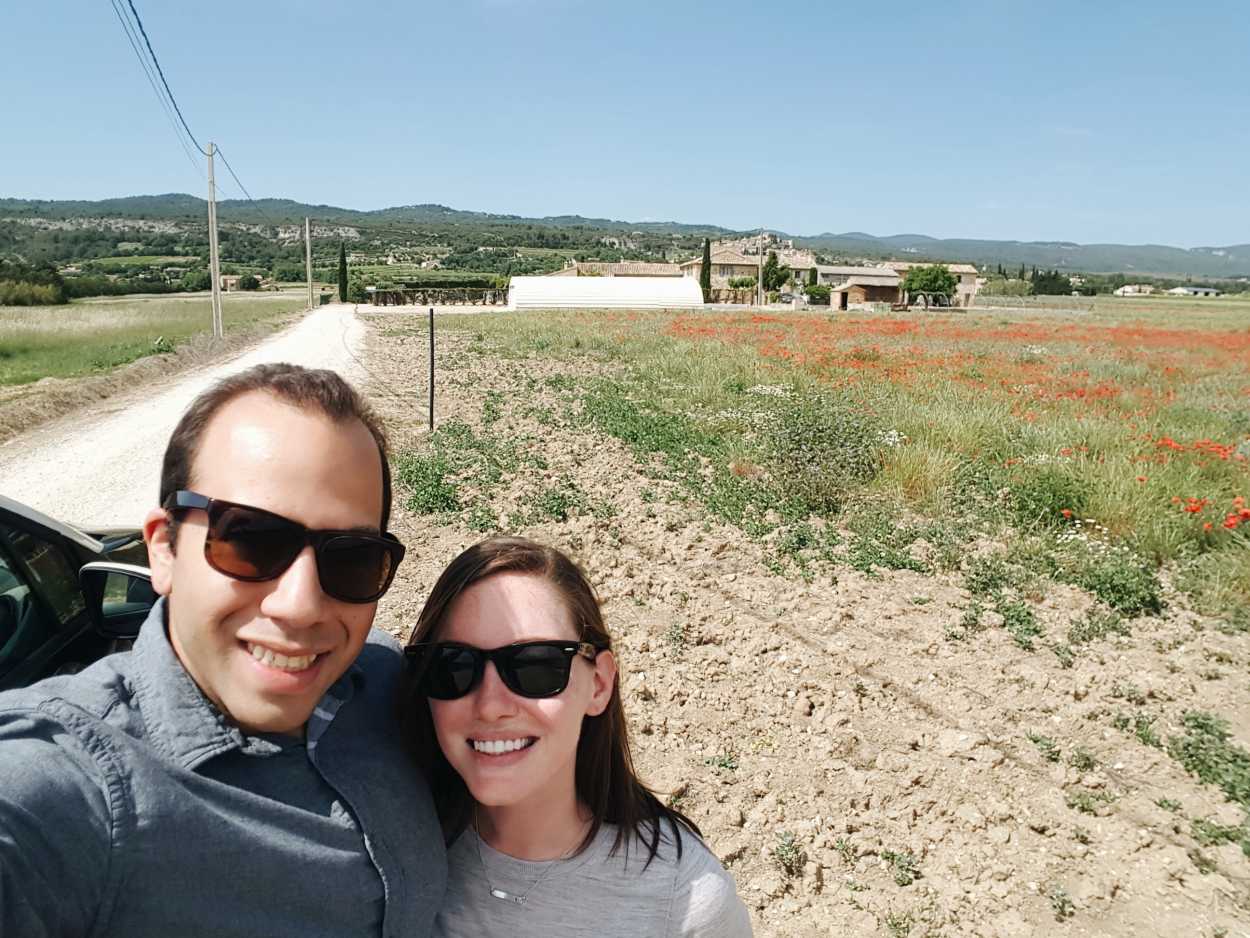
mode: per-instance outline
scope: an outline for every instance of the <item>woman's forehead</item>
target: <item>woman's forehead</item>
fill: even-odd
[[[568,604],[558,589],[546,579],[537,575],[507,572],[493,575],[470,586],[452,604],[436,638],[442,641],[456,641],[483,647],[495,647],[523,640],[550,639],[574,639],[578,636]]]

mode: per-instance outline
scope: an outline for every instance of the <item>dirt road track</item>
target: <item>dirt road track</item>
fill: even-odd
[[[354,382],[362,376],[361,354],[364,330],[351,305],[334,304],[317,309],[293,326],[225,362],[134,390],[110,400],[106,406],[60,420],[0,445],[0,492],[57,518],[85,525],[138,525],[157,497],[160,463],[169,434],[188,403],[214,381],[227,374],[258,363],[286,361],[313,367],[332,368]]]

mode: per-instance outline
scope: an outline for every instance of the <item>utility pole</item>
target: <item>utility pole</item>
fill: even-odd
[[[221,338],[225,335],[222,315],[220,266],[217,227],[214,167],[215,146],[211,141],[207,147],[208,167],[208,214],[209,228],[212,325],[214,338]]]
[[[306,272],[308,296],[308,306],[310,310],[314,307],[313,286],[312,278],[311,253],[310,220],[306,216],[305,223],[306,263]]]
[[[764,230],[761,226],[757,258],[758,269],[757,276],[757,305],[764,306],[764,292],[762,276],[763,272],[763,258]]]

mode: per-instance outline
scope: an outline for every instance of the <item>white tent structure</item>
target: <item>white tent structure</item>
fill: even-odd
[[[509,282],[508,309],[595,308],[616,308],[649,309],[702,307],[704,301],[696,278],[687,277],[513,276]]]

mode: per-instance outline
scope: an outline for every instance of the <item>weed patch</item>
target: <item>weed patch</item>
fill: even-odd
[[[1218,716],[1198,711],[1189,711],[1182,716],[1183,734],[1169,738],[1167,750],[1186,770],[1204,783],[1217,785],[1228,798],[1250,811],[1250,754],[1230,740],[1229,724]]]

